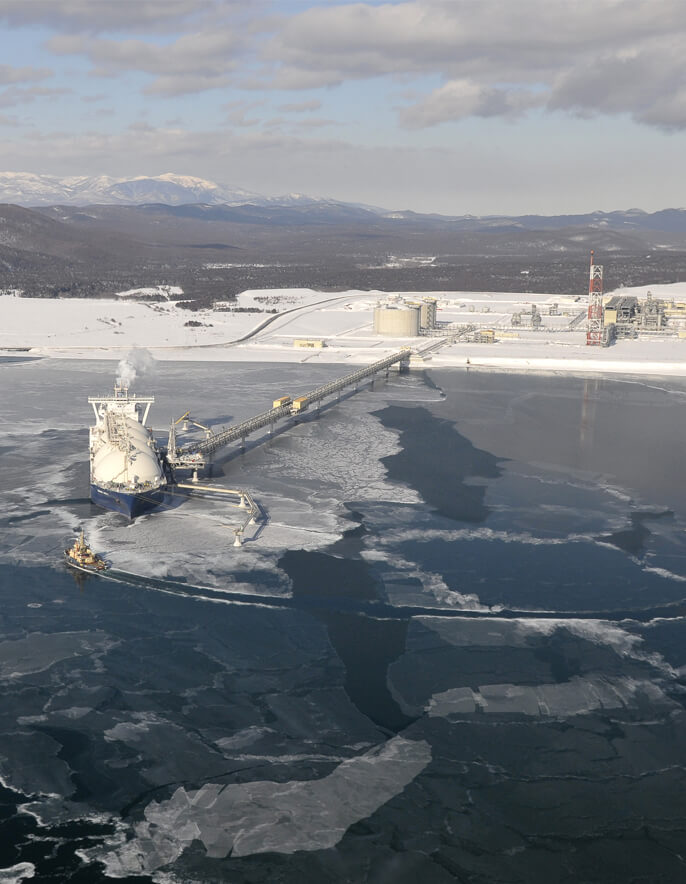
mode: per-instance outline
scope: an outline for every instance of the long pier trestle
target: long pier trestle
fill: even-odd
[[[328,383],[303,395],[293,398],[286,396],[274,401],[272,409],[248,419],[217,434],[210,433],[204,441],[187,444],[183,446],[170,445],[166,459],[172,467],[185,467],[193,470],[193,482],[197,482],[197,470],[205,465],[209,457],[217,450],[233,442],[241,440],[241,452],[245,450],[246,437],[267,426],[269,434],[273,433],[276,422],[299,415],[308,409],[309,405],[315,405],[319,409],[323,400],[335,394],[340,401],[341,391],[352,386],[356,392],[361,383],[368,378],[374,379],[376,374],[383,371],[388,378],[391,367],[396,365],[399,372],[409,368],[411,348],[404,348],[399,351],[339,379]]]

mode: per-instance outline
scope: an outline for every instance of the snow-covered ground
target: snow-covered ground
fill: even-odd
[[[160,297],[164,297],[167,300],[174,296],[179,297],[183,295],[183,291],[180,286],[162,285],[130,289],[125,291],[117,292],[116,296],[122,298]]]
[[[373,309],[389,293],[374,291],[320,292],[309,289],[248,290],[239,296],[237,305],[218,302],[210,309],[190,312],[175,300],[140,302],[135,297],[149,292],[143,289],[119,293],[116,299],[36,299],[0,296],[0,352],[28,351],[37,356],[120,359],[130,348],[145,348],[160,360],[353,363],[366,363],[404,346],[412,346],[420,362],[434,365],[488,368],[499,370],[649,374],[686,376],[686,340],[677,334],[686,318],[670,317],[669,333],[621,341],[609,348],[587,348],[585,341],[584,319],[586,306],[583,296],[479,292],[403,292],[404,297],[414,298],[430,295],[437,299],[437,321],[495,331],[496,343],[447,342],[436,337],[388,338],[372,332]],[[644,298],[648,292],[669,302],[686,302],[686,282],[618,290]],[[532,329],[529,319],[534,304],[542,317],[541,329]],[[294,343],[303,339],[325,342],[322,348],[301,348]],[[163,294],[168,300],[181,292],[168,286]],[[522,325],[513,327],[512,315],[522,313]]]

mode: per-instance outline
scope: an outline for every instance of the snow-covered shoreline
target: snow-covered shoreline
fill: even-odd
[[[610,348],[586,348],[583,324],[584,299],[575,296],[489,292],[401,293],[413,297],[431,295],[438,300],[438,321],[494,329],[497,343],[442,343],[435,337],[403,338],[381,337],[372,331],[373,306],[390,293],[370,291],[327,293],[306,289],[249,290],[240,294],[237,305],[216,303],[213,308],[193,311],[172,300],[141,302],[119,294],[110,299],[34,299],[9,295],[0,297],[0,356],[26,354],[35,357],[120,360],[133,348],[147,349],[157,361],[296,362],[365,364],[407,345],[414,350],[416,365],[502,371],[610,375],[617,374],[686,377],[686,340],[675,333],[618,342]],[[645,297],[648,290],[669,302],[686,301],[686,282],[617,292]],[[512,328],[512,313],[530,311],[535,304],[544,319],[542,329]],[[312,347],[299,345],[304,341],[312,342]]]

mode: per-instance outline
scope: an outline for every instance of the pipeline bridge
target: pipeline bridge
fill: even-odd
[[[412,352],[410,348],[405,348],[352,373],[295,398],[284,396],[274,401],[272,409],[245,420],[216,434],[208,430],[205,441],[196,442],[177,447],[175,427],[173,423],[170,430],[167,454],[167,461],[173,467],[191,468],[194,472],[194,480],[197,480],[197,470],[204,467],[210,457],[219,449],[233,442],[240,441],[243,447],[248,436],[268,426],[272,433],[275,424],[280,421],[301,414],[311,405],[318,405],[326,398],[350,387],[356,388],[362,382],[383,371],[388,375],[391,367],[397,364],[399,371],[409,366],[410,357]]]

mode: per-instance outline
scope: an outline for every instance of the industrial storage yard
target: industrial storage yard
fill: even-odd
[[[216,302],[211,309],[190,312],[172,297],[181,296],[181,290],[132,292],[114,299],[34,299],[8,294],[1,297],[0,352],[54,357],[119,359],[132,347],[145,348],[158,360],[351,363],[363,365],[404,346],[413,348],[415,364],[518,370],[686,375],[686,283],[617,289],[603,296],[606,327],[614,324],[617,334],[610,346],[587,347],[588,296],[479,292],[409,292],[399,293],[350,291],[327,293],[306,289],[250,290],[239,295],[236,302]]]

